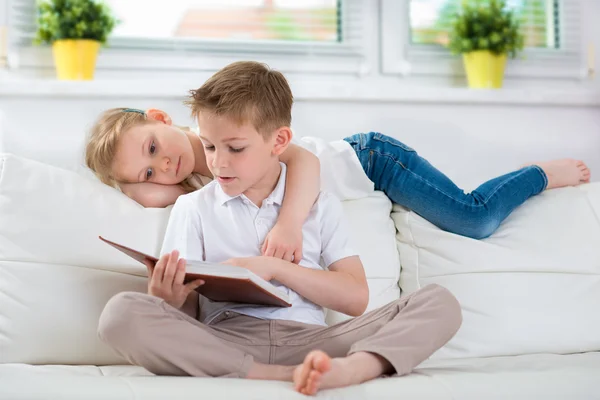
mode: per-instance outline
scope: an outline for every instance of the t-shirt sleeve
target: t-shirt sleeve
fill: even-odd
[[[349,227],[345,218],[341,202],[333,195],[321,192],[318,201],[318,207],[320,207],[321,237],[321,255],[325,267],[328,267],[335,262],[347,257],[358,255],[351,244],[351,239],[349,233]]]
[[[197,207],[195,207],[194,197],[190,195],[185,195],[179,197],[172,208],[162,246],[160,254],[162,255],[170,252],[174,250],[178,250],[182,259],[204,261],[204,244],[201,220],[201,217]]]
[[[347,200],[365,198],[374,192],[374,185],[365,172],[355,151],[349,143],[344,140],[327,141],[321,138],[307,137],[301,137],[294,136],[291,143],[301,147],[311,152],[317,156],[320,162],[321,182],[321,188],[325,191],[334,195],[341,200]]]

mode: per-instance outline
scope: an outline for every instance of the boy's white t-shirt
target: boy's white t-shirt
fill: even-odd
[[[223,262],[230,258],[260,256],[261,245],[277,220],[285,191],[286,165],[280,162],[281,170],[280,178],[274,190],[262,203],[260,209],[243,194],[232,198],[224,193],[219,184],[213,181],[200,190],[179,197],[171,212],[161,251],[161,255],[177,249],[180,253],[180,257],[190,260],[197,260],[213,262]],[[350,238],[340,202],[332,195],[322,192],[310,212],[303,226],[303,259],[299,262],[301,267],[320,270],[343,258],[357,255],[350,243]],[[239,313],[262,319],[274,319],[291,320],[308,324],[325,325],[324,311],[322,307],[308,300],[293,290],[273,280],[272,283],[288,294],[292,307],[286,308],[262,306],[249,306],[245,304],[218,302],[213,302],[203,297],[200,310],[200,321],[208,324],[224,311],[233,310]]]
[[[374,191],[374,184],[367,176],[352,146],[344,140],[327,141],[323,139],[314,137],[298,137],[294,135],[291,142],[313,153],[319,158],[321,175],[321,188],[341,200],[352,200],[366,197]],[[186,180],[198,190],[210,182],[210,178],[195,173]],[[198,134],[197,128],[192,131]]]

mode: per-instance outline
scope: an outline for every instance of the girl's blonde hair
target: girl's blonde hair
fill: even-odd
[[[112,170],[113,162],[115,158],[117,149],[117,145],[123,133],[132,127],[144,124],[149,122],[144,111],[125,108],[114,108],[106,111],[101,114],[94,124],[91,130],[85,153],[85,160],[86,164],[102,182],[112,187],[119,188],[118,181],[114,178]]]
[[[146,113],[142,110],[129,108],[114,108],[105,111],[99,117],[94,124],[91,130],[85,153],[85,160],[86,164],[102,182],[115,188],[120,189],[118,180],[114,178],[112,169],[119,141],[124,132],[133,127],[145,124],[156,123],[155,121],[147,119]],[[196,187],[186,179],[180,184],[187,193],[196,190]]]

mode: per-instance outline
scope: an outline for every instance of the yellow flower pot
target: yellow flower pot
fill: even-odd
[[[55,41],[52,45],[54,60],[58,79],[63,80],[93,80],[97,56],[100,46],[100,41],[84,39],[66,39]]]
[[[463,54],[463,59],[467,75],[468,83],[470,88],[482,88],[486,89],[502,87],[503,80],[507,57],[506,54],[496,55],[489,51],[481,50]]]

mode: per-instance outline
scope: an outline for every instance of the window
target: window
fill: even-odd
[[[272,40],[332,43],[342,42],[340,14],[341,8],[337,0],[307,0],[303,1],[277,0],[235,0],[226,2],[219,0],[170,0],[168,9],[160,1],[151,2],[144,0],[106,0],[121,22],[114,31],[113,37],[146,38],[161,39],[170,38],[273,41]]]
[[[560,31],[559,2],[555,0],[507,0],[507,6],[514,10],[519,19],[525,38],[525,46],[532,48],[543,48],[560,49]],[[460,0],[411,0],[409,13],[411,42],[412,45],[446,45],[450,39],[448,33],[454,15],[459,11]]]
[[[460,6],[462,0],[382,0],[382,20],[383,72],[392,74],[463,75],[464,71],[460,58],[452,55],[445,47],[449,40],[448,32],[453,16]],[[581,26],[583,21],[582,10],[582,0],[507,0],[507,6],[512,8],[519,16],[526,41],[525,51],[514,60],[509,60],[506,77],[537,77],[574,79],[581,76],[582,60],[581,41],[583,37]],[[398,28],[397,18],[405,20],[407,29]]]
[[[197,70],[213,71],[236,59],[254,59],[266,62],[285,72],[338,72],[357,73],[364,62],[364,42],[362,33],[364,0],[154,0],[104,0],[109,4],[121,22],[113,32],[98,61],[98,69]],[[0,0],[9,2],[9,51],[21,67],[52,66],[50,51],[46,48],[44,57],[39,56],[45,51],[30,45],[35,29],[35,0]]]

